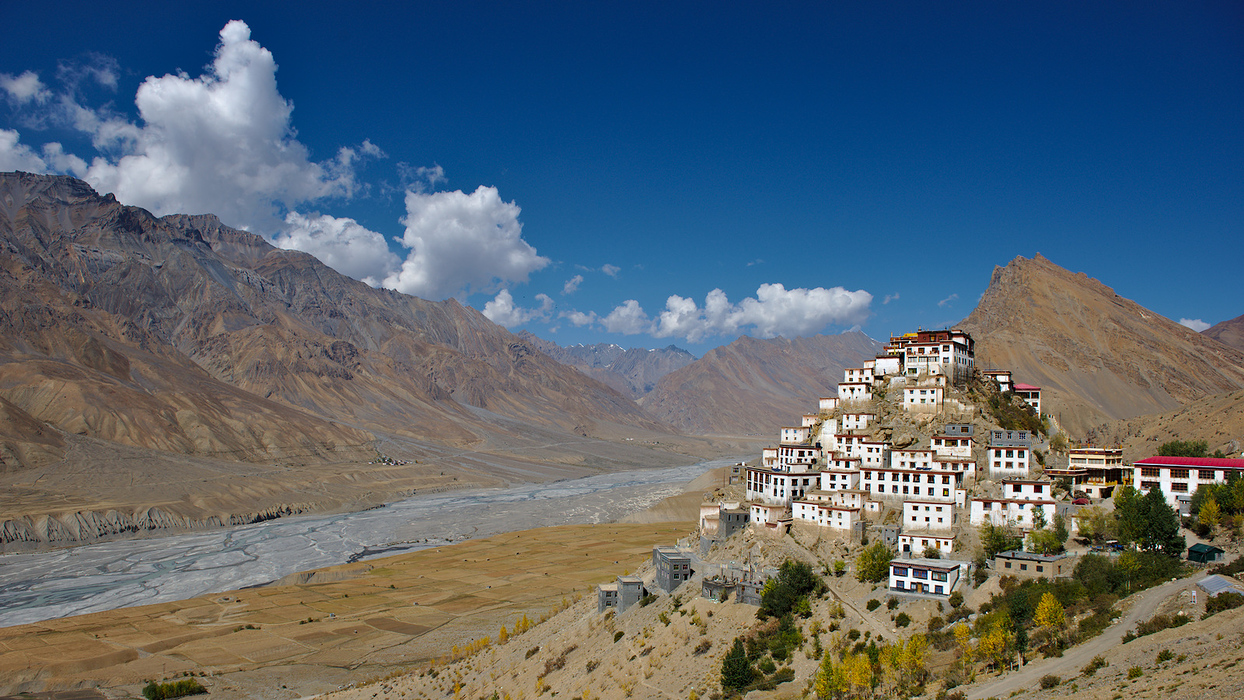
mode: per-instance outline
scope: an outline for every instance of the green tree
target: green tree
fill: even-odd
[[[1159,488],[1151,488],[1143,500],[1144,521],[1140,530],[1139,544],[1145,551],[1160,551],[1170,557],[1179,557],[1186,549],[1186,539],[1179,534],[1180,526],[1178,516],[1167,502],[1164,493]]]
[[[1040,530],[1046,528],[1047,522],[1045,512],[1043,506],[1035,506],[1032,511],[1033,517],[1033,524],[1035,529]]]
[[[856,575],[858,580],[862,582],[879,582],[887,578],[889,574],[889,566],[893,555],[889,548],[882,542],[878,541],[863,550],[859,556],[856,567]]]
[[[833,665],[833,654],[825,653],[815,678],[814,690],[818,700],[827,700],[840,697],[847,689],[847,682],[842,665]]]
[[[1022,549],[1023,539],[1005,527],[996,526],[987,520],[981,528],[980,539],[987,559],[992,560],[999,552]]]
[[[1096,504],[1079,510],[1079,523],[1081,535],[1095,543],[1099,544],[1109,538],[1113,532],[1114,522],[1112,514]]]
[[[1161,456],[1174,456],[1200,458],[1208,456],[1208,447],[1207,442],[1203,440],[1197,441],[1185,441],[1175,440],[1163,444],[1159,447],[1158,454]]]
[[[1069,538],[1070,533],[1066,523],[1066,518],[1060,513],[1056,513],[1052,523],[1052,530],[1058,542],[1060,551],[1062,550],[1066,542]]]
[[[742,638],[736,637],[732,648],[723,659],[721,675],[721,682],[723,689],[734,690],[743,688],[751,683],[755,673],[747,657]]]
[[[1114,497],[1114,510],[1115,514],[1117,538],[1124,546],[1129,545],[1139,540],[1144,527],[1144,520],[1147,515],[1147,509],[1142,503],[1143,495],[1129,484],[1117,488]]]

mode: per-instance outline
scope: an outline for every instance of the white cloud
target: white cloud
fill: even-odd
[[[41,81],[36,73],[28,70],[17,76],[5,73],[0,73],[0,88],[6,92],[10,101],[18,105],[24,105],[33,101],[37,104],[45,104],[53,95]]]
[[[546,294],[537,294],[535,298],[541,302],[540,308],[524,308],[515,304],[512,296],[508,289],[501,289],[493,300],[486,302],[482,313],[493,322],[505,327],[510,328],[535,320],[547,321],[554,306],[554,300]]]
[[[867,317],[872,295],[862,289],[852,292],[842,288],[786,289],[782,284],[762,284],[755,295],[733,305],[722,290],[714,289],[706,295],[704,307],[700,307],[693,299],[672,295],[667,300],[665,310],[651,321],[636,301],[630,300],[617,307],[602,321],[607,331],[628,334],[647,332],[658,338],[679,337],[691,342],[700,342],[711,336],[733,334],[750,331],[761,337],[809,335],[821,331],[831,323],[859,323]]]
[[[574,294],[584,280],[584,276],[576,274],[564,283],[562,294],[565,295]]]
[[[569,320],[574,326],[579,327],[590,325],[598,321],[599,317],[595,312],[591,311],[585,313],[575,310],[567,312],[563,312],[558,316]]]
[[[402,221],[407,226],[401,243],[412,250],[399,270],[385,280],[384,286],[409,294],[434,299],[479,292],[490,292],[510,283],[527,281],[531,273],[547,266],[550,260],[537,254],[537,250],[521,238],[522,226],[518,219],[521,209],[513,202],[504,202],[494,187],[482,186],[469,195],[459,191],[424,193],[408,191],[406,195],[407,216]]]
[[[616,278],[621,268],[617,266],[610,264],[606,264],[602,266],[601,271],[608,276]]]
[[[600,320],[608,332],[630,335],[648,332],[652,329],[652,323],[636,300],[628,300],[611,311],[606,317]]]
[[[29,147],[20,143],[20,134],[15,130],[8,130],[0,129],[0,171],[13,171],[17,170],[43,174],[51,171],[46,161]]]
[[[291,212],[285,217],[286,228],[274,238],[273,244],[281,248],[298,250],[309,253],[338,272],[377,287],[389,275],[396,271],[401,259],[391,252],[383,235],[365,228],[352,219],[317,214],[307,215]]]
[[[412,167],[406,162],[398,162],[397,167],[399,176],[406,189],[421,192],[432,192],[438,184],[447,182],[443,167],[438,164],[428,167],[424,166]]]
[[[896,292],[896,293],[887,295],[883,298],[882,305],[888,305],[891,301],[896,301],[900,299],[900,294]]]
[[[765,263],[763,259],[758,258],[750,262],[746,263],[746,266],[749,267]]]
[[[954,301],[958,299],[957,293],[953,293],[945,299],[939,301],[937,304],[940,307],[945,307],[950,304]]]
[[[1211,327],[1211,324],[1207,323],[1200,319],[1195,319],[1181,318],[1178,323],[1199,333],[1204,331]]]
[[[250,28],[236,19],[222,28],[213,63],[196,79],[184,73],[147,78],[137,91],[136,102],[141,120],[140,125],[80,107],[68,96],[61,101],[76,127],[91,134],[97,148],[120,154],[118,158],[97,157],[86,172],[85,179],[102,192],[112,192],[124,203],[141,206],[157,213],[215,213],[229,225],[269,232],[280,230],[282,214],[299,204],[334,196],[350,197],[357,188],[352,167],[361,152],[342,147],[333,159],[313,163],[306,147],[295,138],[291,122],[292,105],[277,92],[276,64],[271,53],[250,38]],[[111,74],[106,67],[90,72],[96,81],[106,85]],[[361,154],[374,155],[379,150],[365,141]]]

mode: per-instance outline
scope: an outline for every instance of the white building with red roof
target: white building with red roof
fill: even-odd
[[[1133,462],[1133,485],[1146,494],[1151,488],[1159,488],[1165,496],[1168,503],[1186,515],[1192,495],[1201,484],[1224,483],[1230,473],[1244,478],[1244,459],[1216,458],[1201,458],[1166,456],[1156,456]]]
[[[1022,383],[1015,383],[1013,392],[1027,403],[1040,415],[1041,411],[1041,388],[1036,386]]]

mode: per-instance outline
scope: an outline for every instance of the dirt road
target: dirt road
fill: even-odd
[[[1036,688],[1042,675],[1056,675],[1065,679],[1078,675],[1080,671],[1094,656],[1104,654],[1122,641],[1124,634],[1135,627],[1138,622],[1151,618],[1162,603],[1180,591],[1194,586],[1196,578],[1204,576],[1204,572],[1199,572],[1190,577],[1171,581],[1138,594],[1129,600],[1129,608],[1123,616],[1100,635],[1081,645],[1067,650],[1062,658],[1049,658],[1031,662],[1021,670],[961,688],[971,700],[996,697],[1007,697],[1014,690]]]

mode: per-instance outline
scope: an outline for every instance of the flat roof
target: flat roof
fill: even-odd
[[[966,564],[970,563],[952,560],[915,558],[911,559],[895,559],[891,561],[891,568],[898,566],[903,566],[911,568],[923,568],[944,571],[948,571],[958,569],[961,564]]]
[[[999,552],[996,557],[1001,558],[1045,562],[1052,562],[1067,558],[1074,556],[1067,553],[1055,555],[1046,555],[1016,550],[1009,550],[1007,551]]]
[[[1202,458],[1167,456],[1155,456],[1134,462],[1132,466],[1145,466],[1208,467],[1244,470],[1244,459],[1218,458]]]

